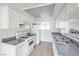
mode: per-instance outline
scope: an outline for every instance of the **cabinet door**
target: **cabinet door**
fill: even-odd
[[[29,18],[26,16],[21,14],[20,17],[20,24],[24,25],[20,28],[29,28]]]
[[[8,7],[7,6],[3,6],[2,8],[1,6],[0,13],[0,29],[8,29],[9,25],[8,27],[9,21],[9,20]]]
[[[10,15],[9,20],[9,27],[12,28],[19,28],[19,13],[16,11],[12,9],[9,9],[9,17]]]
[[[1,53],[0,51],[1,55],[8,56],[15,56],[16,54],[16,47],[15,46],[3,43],[1,43],[2,48],[1,49]]]
[[[25,54],[24,50],[25,52],[25,47],[23,46],[21,46],[17,48],[16,51],[16,55],[19,56],[24,56]]]
[[[21,14],[20,16],[20,20],[23,21],[29,22],[29,20],[30,20],[28,16],[26,15]]]
[[[36,36],[36,34],[33,38],[33,41],[35,47],[37,41]]]
[[[21,43],[19,43],[21,44],[16,47],[16,55],[19,56],[25,56],[27,53],[27,46],[25,41]]]

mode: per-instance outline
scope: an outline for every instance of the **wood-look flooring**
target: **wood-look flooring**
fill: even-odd
[[[41,42],[40,44],[36,46],[30,56],[53,56],[52,44],[48,42]]]

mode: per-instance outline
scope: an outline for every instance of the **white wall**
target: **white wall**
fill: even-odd
[[[55,22],[54,20],[50,21],[49,19],[48,23],[49,21],[49,29],[47,29],[40,27],[40,37],[41,41],[50,42],[52,42],[52,39],[51,32],[55,32],[56,29]],[[44,21],[43,20],[43,22],[44,22]],[[46,20],[46,22],[47,22],[47,21]],[[40,26],[41,26],[41,25],[40,24]]]
[[[52,19],[50,19],[49,21],[50,25],[49,23],[50,27],[50,29],[48,30],[42,30],[41,33],[41,41],[52,42],[52,39],[51,32],[59,32],[59,31],[56,27],[56,20]]]
[[[41,37],[41,41],[49,42],[53,42],[52,41],[51,31],[49,30],[41,30],[40,32],[41,36],[39,37]]]
[[[51,32],[59,32],[60,30],[56,28],[56,20],[52,19],[50,22],[50,28]]]
[[[4,38],[8,37],[15,36],[17,32],[24,31],[29,32],[29,29],[23,29],[19,28],[21,29],[0,29],[0,38]]]

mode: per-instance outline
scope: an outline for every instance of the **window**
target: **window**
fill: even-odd
[[[41,22],[41,26],[40,24],[39,29],[46,30],[50,29],[50,25],[49,22]]]

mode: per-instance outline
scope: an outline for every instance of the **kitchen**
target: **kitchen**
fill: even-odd
[[[79,4],[77,3],[0,3],[0,56],[79,56],[79,39],[78,41],[79,37],[79,19],[78,21],[79,13]]]

